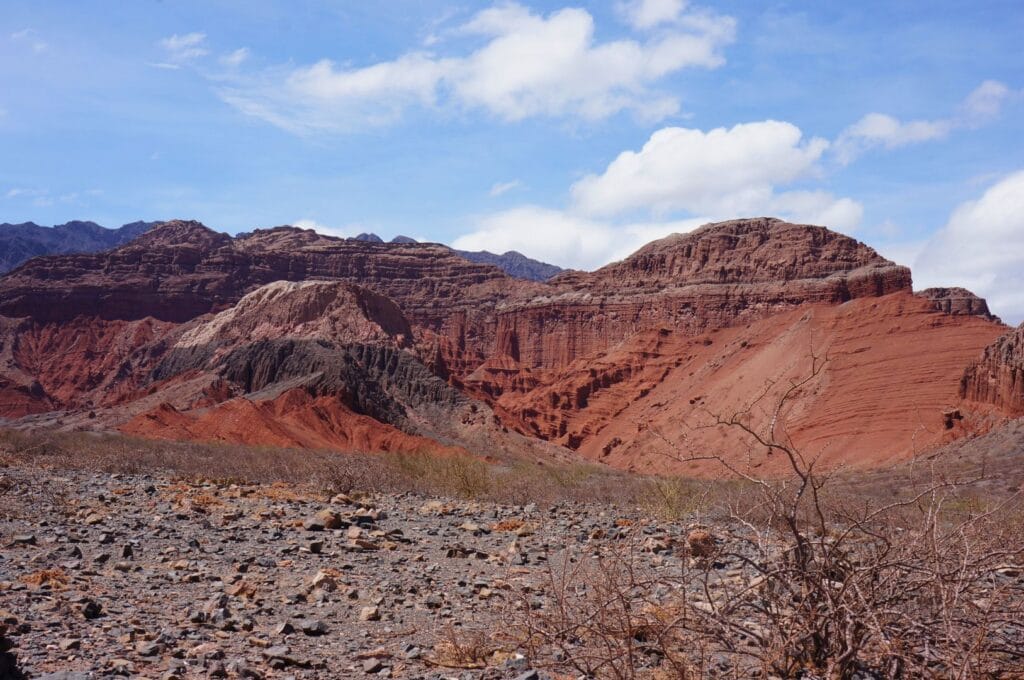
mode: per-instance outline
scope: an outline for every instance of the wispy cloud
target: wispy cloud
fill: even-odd
[[[513,181],[495,183],[489,190],[489,196],[494,197],[500,196],[514,189],[521,187],[522,185],[521,181],[517,180],[511,180]]]
[[[635,28],[642,30],[649,29],[662,24],[677,21],[682,15],[687,4],[685,0],[628,0],[630,1],[617,3],[616,8],[629,24]]]
[[[15,42],[27,45],[35,53],[41,53],[47,50],[48,44],[40,38],[38,32],[30,28],[26,28],[13,33],[9,36]]]
[[[49,192],[45,189],[21,187],[12,187],[4,193],[4,199],[17,199],[28,200],[26,199],[42,200],[47,199]]]
[[[848,164],[868,150],[877,147],[891,149],[943,138],[958,129],[979,127],[999,117],[1004,102],[1011,94],[1011,90],[1003,83],[988,79],[968,95],[954,114],[946,118],[903,121],[883,113],[869,113],[840,133],[832,149],[841,164]]]
[[[199,31],[181,35],[175,34],[159,41],[159,45],[167,52],[170,64],[177,64],[186,63],[205,56],[210,52],[204,45],[207,36]]]
[[[409,107],[483,110],[504,121],[517,121],[532,117],[568,117],[596,121],[627,110],[644,121],[656,121],[679,112],[681,103],[677,95],[652,89],[661,78],[687,68],[714,68],[724,63],[722,49],[734,40],[735,22],[732,17],[680,9],[673,23],[644,38],[598,41],[593,17],[583,9],[565,8],[543,16],[513,2],[483,10],[453,31],[458,36],[486,39],[483,46],[460,56],[439,56],[427,51],[408,52],[394,59],[358,68],[325,59],[308,66],[286,66],[240,76],[219,91],[224,100],[245,113],[295,133],[348,132],[396,122]]]
[[[252,55],[248,48],[242,47],[222,56],[220,59],[221,64],[230,68],[236,68],[240,66]]]

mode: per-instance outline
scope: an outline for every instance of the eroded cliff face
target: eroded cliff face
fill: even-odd
[[[66,322],[80,315],[108,320],[137,320],[147,317],[178,323],[229,308],[254,289],[276,281],[337,280],[365,286],[394,300],[418,334],[422,354],[429,357],[439,370],[457,374],[485,359],[493,340],[494,310],[499,301],[540,291],[543,285],[511,278],[494,266],[467,262],[442,245],[412,243],[390,244],[338,239],[291,227],[258,230],[235,238],[211,230],[197,222],[177,221],[164,223],[130,244],[104,253],[35,258],[0,279],[0,316],[29,317],[40,322]]]
[[[973,424],[969,417],[947,430],[944,415],[958,407],[959,373],[1004,327],[976,316],[951,316],[934,311],[929,303],[904,291],[877,298],[860,298],[843,305],[807,305],[749,323],[695,335],[667,327],[636,334],[605,354],[576,361],[560,371],[530,371],[535,382],[504,391],[495,401],[495,409],[510,425],[611,465],[645,472],[672,471],[690,474],[721,474],[719,463],[705,459],[689,462],[686,458],[717,455],[744,470],[751,466],[768,470],[775,464],[734,432],[712,427],[716,416],[728,418],[737,413],[749,414],[749,424],[760,429],[769,422],[782,390],[810,374],[815,357],[824,367],[819,377],[792,397],[783,416],[786,432],[807,456],[820,456],[823,465],[879,465],[962,436]]]
[[[837,304],[861,297],[875,297],[912,289],[910,270],[886,260],[863,243],[821,227],[791,224],[776,219],[760,218],[707,225],[689,234],[677,234],[649,244],[630,257],[591,273],[571,272],[551,279],[552,290],[546,295],[522,303],[510,302],[498,310],[495,355],[506,355],[528,369],[557,369],[589,354],[606,351],[636,333],[665,326],[690,335],[746,323],[808,304]]]
[[[868,461],[909,454],[924,438],[914,433],[939,421],[939,440],[948,437],[941,412],[955,407],[963,368],[1006,329],[989,315],[983,300],[957,288],[911,293],[910,273],[853,239],[822,228],[760,218],[715,224],[649,244],[631,257],[591,273],[567,272],[544,284],[513,279],[494,267],[466,262],[441,245],[342,240],[287,226],[230,237],[193,222],[167,222],[126,246],[101,254],[37,258],[0,279],[0,416],[92,428],[120,428],[133,434],[360,450],[470,451],[487,454],[580,455],[624,468],[671,469],[658,449],[697,411],[732,408],[767,382],[786,383],[809,348],[841,352],[819,392],[805,395],[792,417],[809,446],[840,439],[846,453]],[[1020,373],[1003,371],[1005,350],[993,350],[994,394],[1012,395]],[[981,381],[964,378],[964,393],[981,399]]]
[[[1000,337],[985,349],[981,357],[965,370],[960,387],[960,394],[964,399],[990,404],[1014,416],[1024,415],[1024,324],[1016,329]]]

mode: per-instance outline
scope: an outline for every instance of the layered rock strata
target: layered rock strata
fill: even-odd
[[[1002,336],[986,348],[980,358],[965,370],[960,387],[960,393],[962,397],[969,400],[991,404],[1012,415],[1024,415],[1024,324],[1016,329]]]

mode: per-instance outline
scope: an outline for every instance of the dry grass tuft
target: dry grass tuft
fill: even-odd
[[[58,568],[40,570],[21,576],[19,580],[27,585],[38,587],[46,586],[54,590],[63,590],[68,586],[70,579],[66,572]]]

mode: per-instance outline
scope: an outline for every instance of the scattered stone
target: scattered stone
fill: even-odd
[[[77,638],[67,638],[60,641],[58,645],[62,651],[68,651],[80,649],[81,645],[81,640]]]
[[[305,622],[302,625],[302,632],[309,636],[318,636],[326,634],[328,631],[327,625],[321,620],[315,620],[311,621]]]
[[[80,610],[85,619],[92,620],[100,617],[103,612],[103,606],[91,599],[87,599],[83,602]]]
[[[160,644],[153,642],[141,642],[136,645],[135,649],[136,653],[143,657],[148,657],[155,656],[161,652],[162,648]]]

